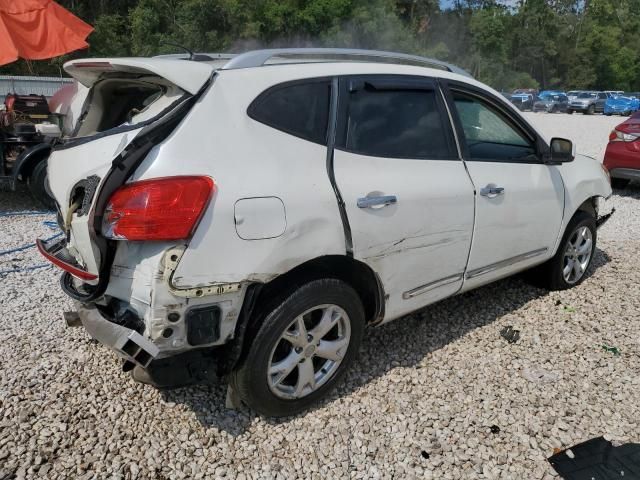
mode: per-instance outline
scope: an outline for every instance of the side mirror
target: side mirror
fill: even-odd
[[[570,162],[574,160],[576,155],[575,146],[570,140],[556,137],[552,139],[550,144],[551,150],[551,161],[554,163],[563,163]]]

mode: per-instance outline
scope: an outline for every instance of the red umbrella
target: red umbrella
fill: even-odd
[[[86,37],[94,30],[91,26],[81,20],[52,0],[0,0],[0,65],[10,63],[20,58],[35,60],[51,58],[77,50],[87,48]]]

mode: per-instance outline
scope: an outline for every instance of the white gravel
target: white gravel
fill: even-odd
[[[2,315],[0,334],[0,478],[88,478],[334,478],[541,479],[556,476],[546,460],[555,448],[566,447],[603,434],[618,442],[640,441],[640,257],[640,190],[637,185],[613,197],[618,213],[601,230],[593,274],[579,288],[550,294],[513,278],[449,300],[401,320],[368,332],[358,361],[344,383],[327,401],[302,416],[278,421],[260,418],[248,411],[229,411],[224,408],[225,386],[199,387],[163,392],[131,382],[112,353],[91,341],[81,329],[66,329],[60,313],[71,305],[58,287],[59,272],[51,268],[0,276],[0,303]],[[599,156],[609,131],[620,118],[535,114],[529,116],[550,135],[566,136],[578,142],[578,151]],[[40,222],[52,216],[0,218],[2,250],[28,243],[33,237],[51,235],[51,230]],[[44,263],[33,249],[0,258],[0,270]],[[0,194],[0,211],[37,208],[25,192]],[[509,324],[521,330],[521,339],[513,346],[498,335]],[[601,344],[618,347],[619,357],[602,349]]]

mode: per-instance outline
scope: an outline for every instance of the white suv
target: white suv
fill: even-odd
[[[49,159],[49,187],[59,206],[59,221],[67,236],[62,241],[37,242],[43,255],[63,269],[62,288],[77,301],[78,311],[65,313],[69,325],[81,324],[92,336],[116,351],[136,379],[164,388],[228,375],[231,394],[264,415],[289,415],[304,409],[334,386],[354,360],[366,326],[382,324],[440,300],[536,266],[532,276],[552,290],[571,287],[582,281],[596,249],[596,226],[608,217],[598,215],[599,200],[612,195],[608,176],[596,160],[575,155],[569,140],[546,141],[502,96],[455,67],[424,58],[374,51],[304,49],[256,51],[235,56],[203,55],[193,58],[128,58],[75,60],[64,65],[67,72],[91,89],[73,136],[57,147]]]

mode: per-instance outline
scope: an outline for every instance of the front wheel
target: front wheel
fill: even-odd
[[[293,415],[302,411],[327,394],[339,381],[355,359],[364,331],[364,311],[360,298],[353,288],[344,282],[336,279],[322,279],[307,283],[288,296],[277,306],[267,313],[250,346],[246,358],[231,375],[230,381],[242,400],[250,407],[262,415],[276,417]]]
[[[550,290],[564,290],[580,284],[584,279],[593,258],[596,246],[597,234],[595,216],[580,210],[569,223],[556,254],[548,261],[530,272],[529,277],[534,284]]]
[[[47,160],[42,160],[35,166],[27,180],[28,187],[33,197],[44,206],[49,209],[55,209],[55,203],[52,197],[48,193],[46,188],[47,172]]]
[[[595,107],[594,105],[590,105],[587,110],[585,114],[592,115],[595,113]]]
[[[572,114],[575,112],[571,109],[567,109],[567,110],[566,112],[571,115]]]

